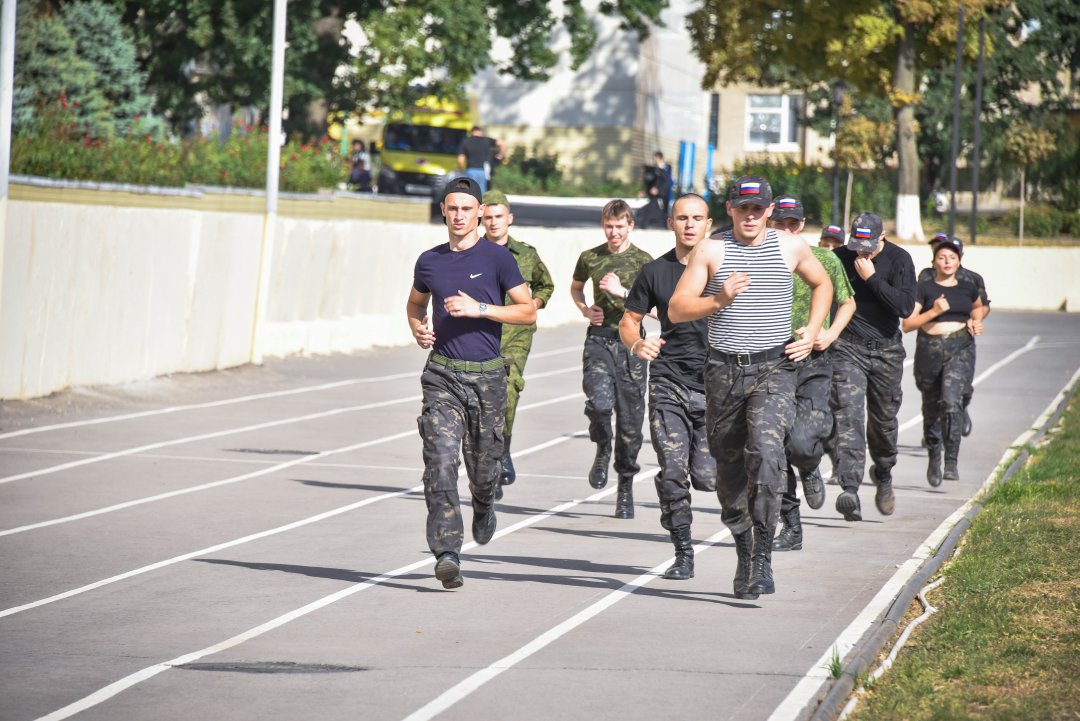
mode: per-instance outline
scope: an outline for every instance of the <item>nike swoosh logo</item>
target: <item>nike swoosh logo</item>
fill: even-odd
[[[478,273],[476,274],[470,274],[470,279],[474,279],[477,277],[478,277],[484,273]]]

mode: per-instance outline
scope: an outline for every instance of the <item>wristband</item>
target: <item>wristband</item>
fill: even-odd
[[[624,288],[623,299],[625,300],[627,299],[630,291],[630,289],[626,288],[625,290]]]

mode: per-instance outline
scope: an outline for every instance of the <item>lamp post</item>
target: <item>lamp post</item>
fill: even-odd
[[[839,195],[840,180],[839,175],[839,163],[837,158],[836,147],[839,127],[840,111],[846,91],[846,85],[841,81],[835,81],[831,91],[832,125],[834,141],[832,183],[832,203],[831,224],[836,225],[839,221],[839,206],[840,202]]]
[[[949,181],[950,185],[950,201],[948,227],[948,234],[950,238],[954,236],[956,215],[957,162],[959,149],[960,113],[960,91],[963,79],[962,74],[964,19],[964,10],[961,4],[958,13],[956,56],[953,95],[952,122],[952,141],[951,145]]]

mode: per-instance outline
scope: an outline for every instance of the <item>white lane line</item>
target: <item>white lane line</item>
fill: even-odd
[[[613,591],[576,614],[546,631],[512,653],[469,676],[405,718],[404,721],[426,721],[435,717],[501,674],[519,664],[646,585],[660,576],[674,559],[670,558]],[[712,547],[724,538],[730,536],[730,530],[723,529],[695,546],[695,553],[699,554]]]
[[[411,493],[423,491],[423,484],[403,490],[387,493],[324,512],[277,527],[245,536],[237,539],[173,557],[42,599],[6,609],[0,610],[1,618],[59,601],[187,560],[289,531],[334,517],[380,501],[394,498]],[[557,445],[574,438],[587,437],[587,431],[580,431],[558,437],[513,454],[515,458]],[[498,533],[496,537],[517,527],[516,525]],[[589,499],[602,497],[606,494],[594,495]],[[551,511],[546,514],[551,515],[555,511]]]
[[[415,402],[423,398],[419,394],[379,402],[341,408],[240,427],[153,443],[86,458],[57,465],[0,478],[0,485],[24,479],[38,477],[91,464],[137,454],[147,451],[225,436],[325,418],[347,413],[357,412],[406,403]],[[551,376],[580,370],[580,365],[527,376],[526,381],[535,378]]]
[[[360,384],[379,383],[418,376],[419,369],[413,371],[374,377],[349,379],[323,384],[238,397],[201,403],[180,405],[133,413],[27,428],[0,434],[0,440],[38,433],[109,423],[193,410],[218,407],[241,403],[333,389]],[[580,345],[530,354],[530,358],[542,358],[581,350]]]
[[[1024,346],[1014,351],[1002,359],[992,365],[972,381],[972,386],[976,386],[1021,355],[1034,349],[1039,342],[1039,336],[1033,336]],[[923,417],[921,412],[898,427],[898,433],[907,430],[922,421]]]
[[[237,397],[229,399],[161,408],[152,410],[99,418],[33,427],[4,433],[0,433],[0,440],[39,433],[136,419],[185,411],[219,407],[241,403],[333,389],[357,384],[376,383],[416,376],[418,371],[369,378],[351,379],[318,385]]]
[[[94,707],[123,692],[173,667],[186,664],[244,643],[359,592],[434,563],[434,557],[428,557],[342,589],[211,646],[159,663],[153,664],[102,688],[95,692],[42,717],[37,721],[57,721],[65,719]],[[617,488],[613,486],[583,499],[574,499],[522,520],[496,533],[493,540],[520,530],[585,503],[599,500],[616,492]],[[653,467],[636,474],[635,481],[650,477],[657,469]],[[723,537],[725,530],[697,546],[699,550]],[[643,576],[655,576],[670,563],[669,559]],[[462,545],[463,553],[478,546],[474,541]],[[649,580],[642,581],[641,577],[625,585],[624,589],[636,583],[639,587]],[[626,592],[620,589],[609,595],[619,594],[615,600],[620,600]]]
[[[298,458],[254,471],[220,480],[119,503],[96,509],[49,520],[29,524],[0,531],[0,537],[7,536],[88,518],[235,483],[273,473],[294,466],[311,463],[317,460],[404,438],[419,434],[417,429],[406,431],[355,444]],[[520,412],[564,401],[583,397],[583,393],[579,392],[518,407]],[[526,454],[525,450],[511,455],[515,457]]]
[[[893,601],[896,595],[932,554],[940,543],[973,504],[974,496],[942,522],[920,545],[909,559],[901,564],[896,572],[870,602],[811,667],[769,717],[768,721],[792,721],[800,716],[806,706],[814,700],[823,685],[831,676],[827,670],[835,648],[840,658],[844,658]],[[977,384],[1024,353],[1035,347],[1039,337],[1035,336],[1026,344],[990,367],[974,380],[972,384]],[[1031,434],[1029,429],[1006,451],[1002,459],[985,481],[975,497],[983,495],[1012,454],[1012,449]],[[1042,417],[1053,410],[1078,376],[1074,375],[1072,380],[1059,392]],[[904,424],[910,426],[922,419],[920,415]]]

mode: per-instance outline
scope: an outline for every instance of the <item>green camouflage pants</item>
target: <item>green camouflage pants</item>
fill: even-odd
[[[914,363],[914,373],[917,387],[921,393],[924,436],[928,446],[944,445],[944,456],[946,460],[956,462],[961,439],[963,423],[964,397],[972,382],[975,364],[975,340],[965,329],[955,336],[939,337],[921,333],[917,336]]]
[[[505,435],[509,436],[513,429],[519,397],[525,386],[524,371],[535,333],[535,326],[522,326],[504,325],[501,346],[501,353],[506,363],[507,375],[507,397],[506,406]]]
[[[750,529],[753,524],[764,524],[767,528],[775,525],[787,479],[785,441],[795,419],[795,364],[784,358],[743,366],[721,360],[711,352],[705,366],[708,442],[717,466],[717,493],[722,509],[722,520],[732,533],[738,535]]]
[[[842,335],[832,346],[833,381],[831,403],[836,427],[835,442],[839,483],[846,490],[856,490],[863,480],[867,451],[880,472],[889,472],[896,463],[898,428],[897,416],[902,402],[903,363],[906,353],[900,338],[891,339],[863,340]]]
[[[596,444],[611,443],[613,438],[611,417],[615,414],[614,455],[614,467],[619,476],[634,475],[640,470],[637,456],[643,441],[642,426],[645,413],[645,397],[647,368],[645,362],[630,354],[613,330],[609,336],[606,328],[589,329],[583,352],[583,390],[586,396],[585,414],[589,420],[590,439]]]
[[[789,464],[804,474],[817,468],[824,453],[824,444],[833,430],[833,417],[830,405],[832,381],[832,366],[829,350],[820,353],[816,352],[805,360],[797,364],[795,400],[796,404],[796,420],[786,441],[786,453]],[[794,477],[789,476],[781,505],[781,512],[787,512],[800,505]]]
[[[649,419],[652,444],[657,456],[660,469],[655,478],[655,485],[659,501],[662,527],[668,530],[692,524],[691,498],[690,487],[700,490],[714,491],[716,483],[716,464],[709,452],[705,420],[705,397],[703,392],[692,390],[669,378],[650,376],[649,381]]]
[[[460,552],[464,531],[458,488],[459,456],[464,458],[474,509],[489,507],[494,500],[495,485],[501,471],[500,461],[503,453],[503,425],[505,420],[506,374],[502,369],[480,372],[456,371],[429,361],[421,376],[423,398],[421,414],[417,420],[423,447],[424,472],[423,479],[427,511],[427,543],[435,556],[447,551]]]

